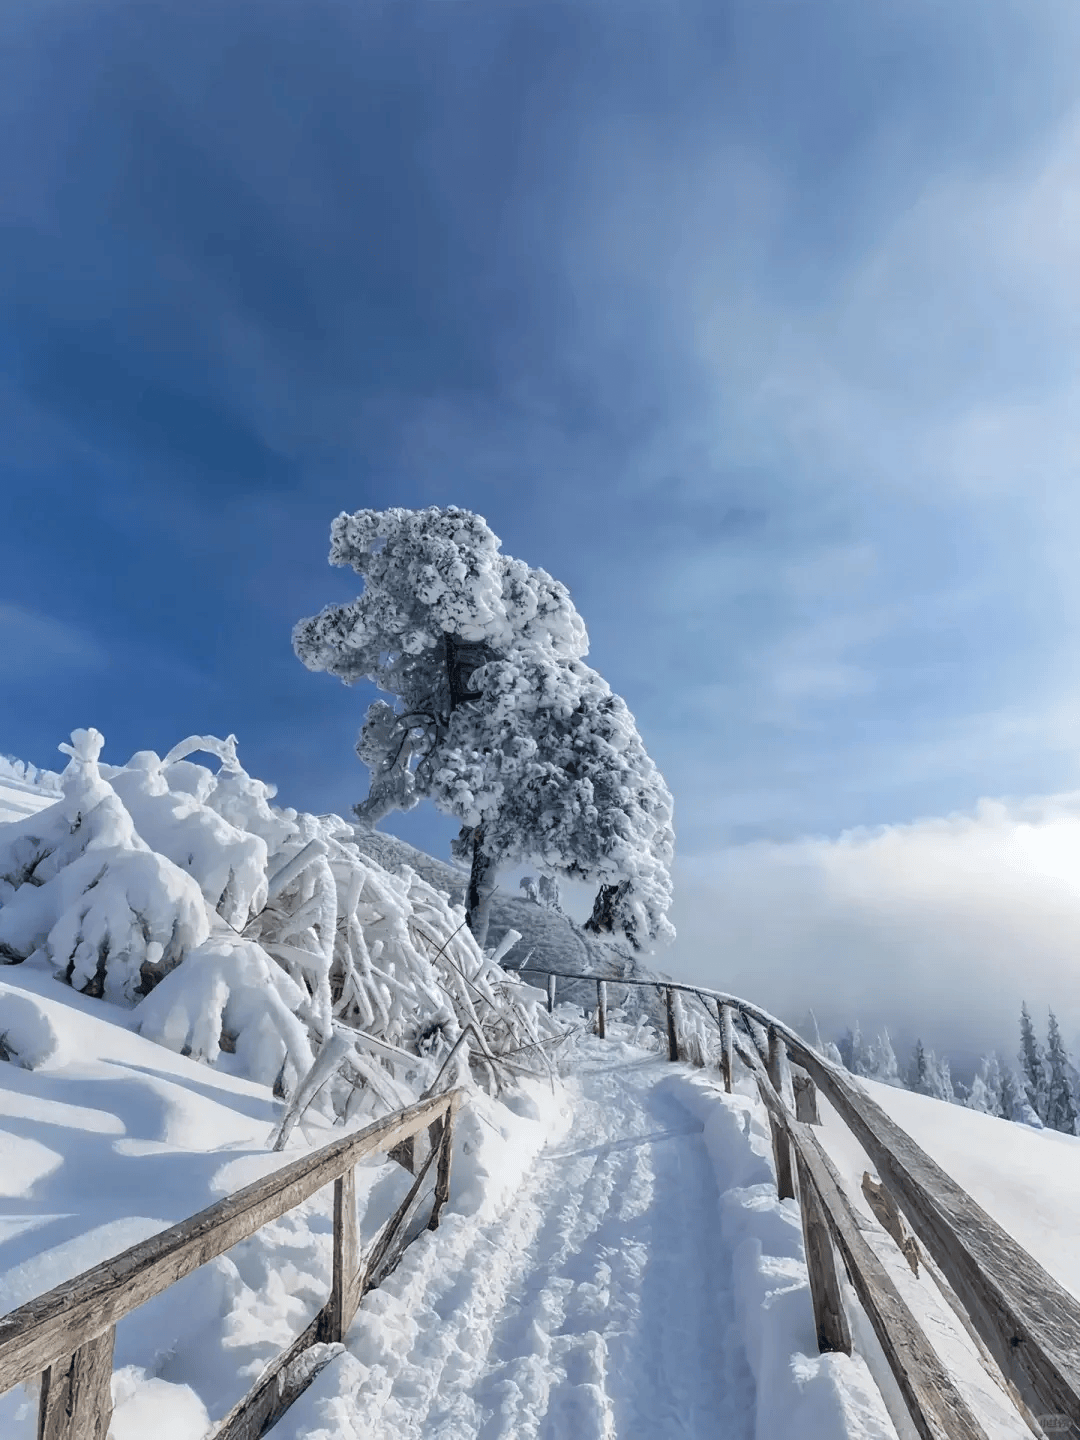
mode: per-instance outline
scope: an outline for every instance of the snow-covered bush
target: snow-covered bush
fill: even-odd
[[[325,1051],[350,1052],[322,1097],[342,1106],[358,1083],[390,1105],[416,1097],[466,1030],[486,1069],[494,1058],[527,1069],[544,1066],[543,1046],[557,1033],[536,992],[506,973],[476,943],[462,912],[412,870],[392,875],[358,849],[341,817],[305,815],[271,806],[274,790],[243,771],[233,738],[193,737],[164,756],[139,751],[123,768],[101,764],[102,735],[80,729],[64,747],[71,760],[60,779],[62,799],[28,819],[0,827],[0,961],[46,963],[82,992],[134,1005],[142,1034],[210,1063],[223,1063],[292,1092]],[[217,758],[216,771],[188,758],[198,751]]]

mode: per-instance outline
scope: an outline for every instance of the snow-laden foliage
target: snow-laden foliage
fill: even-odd
[[[347,684],[365,678],[397,697],[397,706],[378,700],[370,708],[356,749],[372,773],[368,797],[355,811],[368,824],[426,797],[463,824],[455,852],[471,862],[470,923],[482,938],[484,902],[499,866],[526,860],[548,873],[598,884],[604,897],[602,929],[622,933],[638,947],[673,936],[666,914],[672,900],[669,875],[674,843],[671,795],[642,743],[629,708],[583,660],[588,636],[565,588],[545,572],[501,554],[498,540],[480,516],[453,507],[342,514],[332,526],[330,562],[350,566],[365,580],[361,596],[299,623],[293,636],[297,654],[309,668],[339,675]]]
[[[311,816],[272,807],[273,790],[242,770],[233,738],[193,737],[164,756],[139,751],[123,768],[101,764],[102,736],[94,730],[73,733],[57,803],[20,822],[0,826],[0,957],[8,963],[45,962],[82,992],[134,1006],[142,1034],[211,1064],[228,1054],[230,1068],[293,1092],[320,1058],[322,1080],[331,1053],[337,1058],[325,1097],[340,1105],[359,1086],[370,1103],[394,1106],[414,1100],[464,1033],[488,1075],[493,1063],[543,1069],[544,1047],[557,1033],[538,995],[486,957],[465,925],[463,912],[412,870],[391,875],[353,843],[351,828],[339,816]],[[197,751],[217,757],[216,771],[187,758]]]
[[[10,756],[0,755],[0,779],[12,779],[22,784],[36,787],[46,792],[59,792],[59,775],[55,772],[40,769],[31,763]]]

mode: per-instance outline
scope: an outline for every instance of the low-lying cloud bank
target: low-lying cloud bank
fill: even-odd
[[[753,843],[678,862],[675,915],[679,938],[666,960],[671,973],[752,998],[798,1025],[812,1007],[826,1036],[834,1036],[858,1019],[865,1034],[889,1026],[902,1064],[916,1034],[962,1069],[989,1048],[1016,1053],[1020,1002],[1026,1000],[1042,1032],[1048,1007],[1053,1005],[1074,1055],[1080,1040],[1080,792],[1016,801],[981,800],[974,812],[785,843]]]

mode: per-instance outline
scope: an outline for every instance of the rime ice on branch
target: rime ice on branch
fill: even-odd
[[[370,791],[355,813],[371,826],[393,809],[409,809],[424,797],[462,822],[454,852],[471,863],[467,909],[471,928],[483,944],[495,872],[502,865],[528,860],[552,877],[563,876],[600,885],[592,928],[621,933],[638,947],[669,938],[670,872],[674,842],[671,795],[645,749],[627,706],[584,661],[588,636],[566,588],[545,572],[501,554],[499,541],[480,516],[454,507],[343,513],[332,523],[330,563],[351,566],[365,581],[361,595],[297,624],[293,645],[305,666],[337,675],[347,684],[364,678],[395,697],[395,706],[379,699],[370,706],[356,749],[371,771]]]

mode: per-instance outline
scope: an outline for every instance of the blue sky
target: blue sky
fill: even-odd
[[[246,765],[303,808],[346,810],[365,782],[351,747],[368,697],[305,671],[290,653],[293,621],[352,591],[353,577],[326,566],[328,524],[341,508],[457,503],[481,511],[511,552],[565,580],[590,628],[593,663],[626,698],[675,794],[682,855],[970,809],[980,796],[1064,791],[1078,787],[1080,540],[1080,12],[1071,1],[702,0],[475,3],[471,0],[282,0],[173,4],[37,1],[3,7],[0,106],[5,145],[0,207],[0,749],[48,766],[72,726],[96,724],[114,761],[196,732],[237,733]],[[451,827],[416,817],[405,831],[441,849]]]

